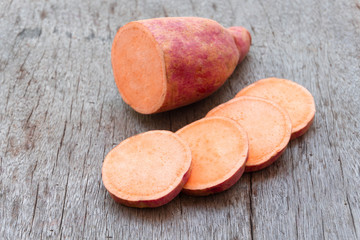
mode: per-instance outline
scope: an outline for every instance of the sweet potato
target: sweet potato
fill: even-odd
[[[237,122],[246,130],[249,140],[249,154],[245,169],[247,172],[260,170],[268,166],[276,160],[282,153],[285,149],[290,139],[291,133],[291,122],[290,118],[285,110],[275,103],[269,100],[257,97],[243,96],[231,100],[214,108],[206,115],[207,117],[220,116],[231,118]]]
[[[234,121],[230,119],[222,117],[210,117],[199,120],[188,125],[175,132],[188,143],[190,147],[192,156],[192,170],[188,182],[184,185],[183,192],[192,195],[202,196],[223,191],[229,188],[237,182],[244,172],[245,164],[248,154],[248,140],[245,130],[238,124]]]
[[[252,96],[265,98],[274,101],[286,110],[290,117],[292,124],[292,133],[291,140],[302,135],[309,129],[313,121],[315,114],[315,105],[314,98],[308,90],[295,82],[286,79],[272,78],[266,78],[258,81],[241,90],[235,97],[244,96]]]
[[[189,146],[177,135],[168,131],[150,131],[129,138],[125,140],[108,153],[104,161],[102,169],[102,177],[104,185],[115,201],[128,206],[141,208],[148,207],[157,207],[165,204],[172,200],[181,190],[183,186],[187,181],[190,175],[191,157],[191,152]]]
[[[189,104],[206,97],[218,89],[232,73],[238,63],[245,57],[249,50],[251,39],[249,32],[244,27],[233,27],[226,29],[213,20],[194,17],[176,17],[172,18],[162,18],[142,20],[129,23],[120,28],[115,37],[112,45],[111,58],[115,81],[124,101],[137,111],[144,114],[148,114],[165,111]]]

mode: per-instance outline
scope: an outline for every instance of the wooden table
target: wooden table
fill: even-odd
[[[360,239],[360,1],[297,0],[291,1],[200,1],[112,0],[106,1],[2,0],[0,4],[0,189],[0,239],[282,239]],[[202,198],[190,197],[182,194],[169,204],[156,209],[134,209],[115,204],[102,185],[101,169],[104,156],[121,141],[135,134],[154,129],[176,130],[188,123],[201,118],[212,108],[230,99],[243,87],[259,79],[271,76],[291,79],[306,87],[314,95],[317,111],[314,124],[306,135],[291,142],[287,150],[277,162],[265,170],[244,175],[236,185],[224,193]],[[207,99],[180,109],[154,115],[142,115],[135,112],[123,102],[114,83],[110,61],[110,51],[113,37],[119,27],[132,20],[167,16],[197,16],[211,18],[226,26],[243,25],[251,31],[253,43],[248,56],[221,89]]]

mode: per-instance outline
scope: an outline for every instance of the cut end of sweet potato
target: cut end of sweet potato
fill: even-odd
[[[239,61],[240,62],[243,60],[249,51],[251,43],[251,36],[249,32],[246,28],[239,26],[236,26],[228,28],[228,30],[232,35],[234,37],[235,43],[238,49],[240,54]]]
[[[266,78],[258,81],[248,86],[239,92],[235,97],[246,96],[252,96],[265,98],[275,102],[287,111],[292,122],[292,133],[291,140],[305,133],[310,127],[313,121],[315,114],[315,105],[314,98],[308,90],[302,86],[292,81],[286,79],[272,78]]]
[[[227,117],[236,121],[244,128],[247,133],[249,141],[249,154],[246,166],[245,171],[256,171],[264,168],[270,165],[278,158],[285,149],[290,139],[291,133],[291,121],[286,111],[275,103],[269,100],[257,97],[243,96],[229,101],[215,108],[208,113],[206,117],[219,116]]]
[[[248,141],[246,132],[241,126],[234,121],[230,119],[222,117],[212,117],[202,119],[188,125],[181,129],[176,133],[189,144],[192,156],[192,170],[188,182],[184,185],[183,192],[190,195],[202,196],[223,191],[229,188],[237,182],[244,172],[245,164],[248,154]]]
[[[116,84],[122,96],[123,100],[139,113],[148,114],[157,112],[163,104],[165,98],[167,85],[165,65],[162,51],[155,39],[149,30],[140,23],[136,22],[131,22],[120,28],[114,39],[111,54],[112,65]]]
[[[148,207],[157,207],[165,204],[172,200],[181,190],[188,179],[190,174],[191,158],[191,152],[189,146],[177,135],[168,131],[151,131],[128,138],[119,144],[119,145],[109,152],[104,161],[102,171],[103,184],[115,201],[128,206],[141,208]]]

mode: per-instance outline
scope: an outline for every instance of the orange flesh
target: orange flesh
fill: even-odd
[[[245,166],[255,166],[265,163],[286,147],[290,139],[291,131],[291,122],[287,113],[280,107],[276,104],[268,100],[255,97],[239,97],[221,105],[208,112],[207,117],[214,116],[221,116],[230,118],[236,121],[244,128],[247,133],[249,141],[249,155]]]
[[[273,101],[278,104],[282,107],[287,111],[292,122],[292,133],[298,132],[307,127],[314,117],[315,113],[315,105],[313,97],[309,91],[300,85],[296,83],[285,79],[271,78],[260,80],[250,85],[239,92],[235,97],[244,96],[249,96],[262,97]]]
[[[122,142],[109,153],[104,160],[102,172],[104,185],[109,192],[119,198],[130,201],[134,201],[158,199],[164,196],[170,192],[180,184],[185,173],[189,170],[191,162],[191,153],[189,148],[184,141],[175,134],[168,131],[152,131],[134,136]]]
[[[163,104],[166,93],[166,87],[165,66],[163,58],[163,53],[151,33],[140,23],[133,22],[122,27],[116,35],[113,44],[111,55],[115,81],[124,101],[137,111],[145,114],[155,112]]]
[[[248,142],[246,132],[233,120],[221,117],[214,117],[210,118],[205,118],[186,126],[178,131],[177,134],[189,144],[192,155],[192,171],[188,182],[184,185],[184,189],[199,190],[212,187],[222,183],[235,174],[240,168],[244,166],[248,153]]]

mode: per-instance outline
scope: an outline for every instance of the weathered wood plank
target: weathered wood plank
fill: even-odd
[[[70,239],[92,238],[133,239],[145,238],[165,239],[360,239],[360,164],[358,160],[360,151],[360,94],[358,90],[360,86],[360,2],[292,1],[287,2],[269,1],[177,1],[57,1],[7,0],[0,3],[0,215],[0,237],[7,239],[37,239],[41,238]],[[152,129],[177,130],[186,124],[202,117],[213,107],[232,98],[241,88],[261,78],[274,76],[292,79],[305,86],[314,94],[317,110],[314,125],[306,135],[291,142],[284,155],[272,166],[260,172],[244,175],[234,187],[223,193],[203,198],[195,198],[181,195],[167,205],[157,209],[133,209],[114,204],[101,183],[101,166],[105,154],[122,140],[135,134]],[[227,83],[212,96],[195,104],[165,113],[148,116],[137,114],[123,103],[114,84],[110,62],[111,41],[120,26],[132,20],[165,16],[193,16],[213,18],[225,26],[243,25],[249,29],[252,35],[253,44],[246,60],[239,65]]]

